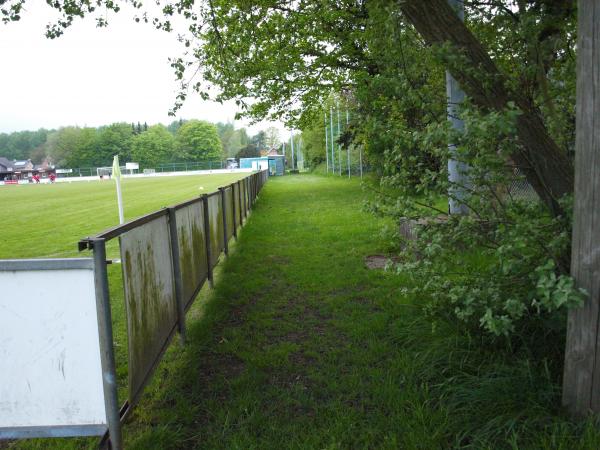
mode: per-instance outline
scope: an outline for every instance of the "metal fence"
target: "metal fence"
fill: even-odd
[[[124,421],[138,401],[144,389],[176,331],[185,341],[185,313],[206,281],[213,285],[213,268],[218,264],[220,253],[228,254],[228,240],[236,236],[268,176],[268,171],[258,172],[209,194],[149,214],[79,242],[80,252],[87,249],[105,254],[106,242],[118,237],[121,259],[128,339],[128,398],[120,410],[120,421]],[[110,440],[115,440],[115,432]]]
[[[539,200],[539,196],[531,185],[527,180],[523,171],[516,166],[512,168],[512,176],[509,180],[506,188],[510,198],[516,200],[521,200],[534,202]]]
[[[226,161],[220,160],[211,160],[192,162],[186,162],[162,164],[154,167],[141,167],[139,171],[135,172],[141,172],[145,169],[149,169],[154,170],[155,173],[170,172],[178,172],[204,170],[213,170],[226,168]],[[97,167],[90,167],[86,168],[75,168],[59,170],[58,175],[60,177],[73,177],[98,176]],[[123,173],[127,173],[125,168],[123,165]]]
[[[177,330],[184,341],[186,336],[185,315],[200,290],[207,281],[212,285],[214,268],[222,252],[228,254],[228,241],[237,235],[268,176],[268,171],[260,171],[222,188],[217,191],[146,215],[79,241],[79,251],[91,250],[94,258],[85,263],[94,267],[92,289],[95,293],[99,317],[98,324],[106,416],[106,426],[97,425],[93,430],[80,427],[61,428],[62,436],[104,434],[100,445],[117,450],[122,448],[121,425],[139,400],[144,389]],[[109,293],[108,263],[106,250],[107,242],[117,238],[120,253],[127,329],[127,400],[119,409],[117,400],[117,387]],[[18,424],[3,432],[0,422],[0,438],[32,437],[31,430],[20,431]],[[34,427],[37,437],[58,436],[56,428],[45,423]],[[50,260],[36,260],[35,264],[39,265]]]
[[[348,149],[343,149],[340,147],[333,152],[330,151],[326,154],[327,158],[326,164],[327,169],[327,173],[344,177],[361,176],[370,171],[370,167],[366,163],[363,150],[361,146],[356,147],[354,146]]]

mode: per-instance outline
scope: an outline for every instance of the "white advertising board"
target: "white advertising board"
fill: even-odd
[[[139,170],[139,163],[135,162],[127,162],[126,165],[126,170]]]
[[[0,438],[46,436],[101,435],[106,429],[107,420],[104,396],[97,315],[93,259],[63,259],[59,260],[40,260],[0,261]]]

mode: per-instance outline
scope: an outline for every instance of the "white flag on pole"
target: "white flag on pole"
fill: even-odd
[[[119,219],[120,224],[124,224],[124,218],[122,197],[121,190],[121,174],[118,155],[114,155],[113,161],[112,174],[116,182]]]

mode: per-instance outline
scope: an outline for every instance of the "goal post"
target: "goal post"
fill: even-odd
[[[110,167],[100,167],[96,168],[98,178],[99,177],[105,177],[110,178],[112,175],[113,170],[112,166]],[[125,173],[126,168],[124,167],[126,166],[120,166],[122,173]]]

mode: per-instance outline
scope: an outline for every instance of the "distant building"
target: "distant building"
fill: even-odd
[[[18,161],[8,159],[4,157],[0,157],[0,181],[6,181],[31,180],[34,175],[38,175],[42,178],[47,178],[52,173],[56,173],[55,169],[46,159],[41,165],[34,165],[30,159]]]
[[[282,176],[285,172],[285,157],[282,155],[276,155],[248,158],[240,158],[240,168],[247,168],[255,170],[262,170],[269,169],[269,175]]]

